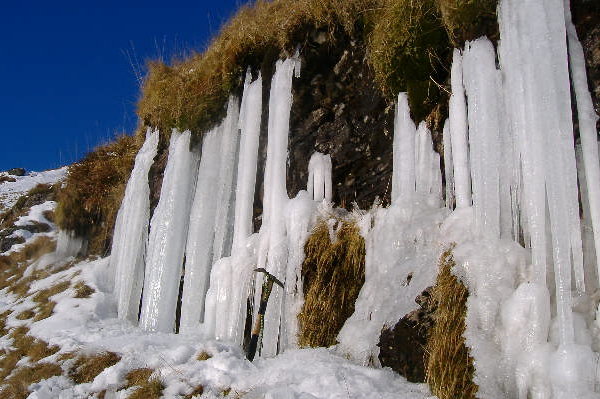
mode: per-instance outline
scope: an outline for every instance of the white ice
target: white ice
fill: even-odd
[[[147,331],[173,332],[175,320],[175,313],[179,291],[193,190],[196,182],[197,154],[190,150],[190,143],[191,133],[187,131],[183,133],[174,130],[171,136],[169,148],[169,155],[164,174],[159,203],[156,208],[150,224],[150,232],[148,245],[140,321],[140,326]]]
[[[144,275],[144,265],[146,248],[148,237],[148,227],[150,211],[150,192],[148,180],[148,174],[156,155],[159,138],[159,131],[148,129],[145,142],[137,154],[134,166],[127,184],[121,206],[117,215],[113,236],[110,263],[110,267],[114,272],[114,292],[117,302],[119,317],[137,323]]]

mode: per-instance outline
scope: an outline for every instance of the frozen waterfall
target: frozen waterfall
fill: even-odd
[[[195,184],[197,165],[197,156],[195,152],[190,150],[190,132],[179,133],[175,129],[171,136],[169,148],[169,155],[161,189],[160,199],[151,221],[140,320],[140,326],[147,331],[172,332],[175,324],[175,312],[178,298],[183,260],[186,242],[193,189]]]
[[[137,323],[144,276],[144,266],[148,233],[148,225],[150,213],[150,193],[148,175],[156,155],[159,138],[158,130],[152,131],[148,129],[145,142],[136,156],[135,163],[126,187],[124,197],[116,219],[110,262],[110,267],[114,272],[115,287],[114,291],[117,301],[119,317]]]

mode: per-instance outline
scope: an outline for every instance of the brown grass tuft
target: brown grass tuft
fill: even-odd
[[[433,304],[437,306],[434,316],[434,323],[426,348],[427,364],[426,379],[433,394],[442,399],[474,399],[478,388],[473,381],[474,368],[473,361],[465,344],[464,333],[465,329],[466,303],[468,296],[468,290],[450,271],[455,264],[452,254],[452,249],[448,249],[440,258],[440,270],[435,284],[431,292]]]
[[[30,309],[28,309],[18,314],[15,318],[18,320],[25,320],[30,319],[35,316],[35,312],[34,312]]]
[[[90,287],[86,284],[80,281],[74,286],[75,292],[75,298],[89,298],[95,291],[94,289]]]
[[[212,356],[210,353],[209,353],[205,351],[201,351],[197,356],[197,360],[201,361],[205,361],[213,357]]]
[[[49,298],[55,295],[64,291],[70,287],[70,281],[64,281],[59,283],[58,283],[51,287],[43,290],[38,291],[33,297],[33,301],[37,303],[37,312],[34,321],[39,321],[49,317],[53,314],[53,312],[56,302],[50,300]]]
[[[158,377],[152,377],[154,370],[147,368],[141,368],[130,371],[126,377],[127,382],[126,388],[139,387],[134,391],[132,392],[128,399],[160,399],[164,386]]]
[[[184,399],[191,399],[197,396],[199,397],[200,396],[204,393],[204,387],[201,385],[199,385],[194,388],[192,392],[184,396]]]
[[[30,284],[35,277],[23,277],[28,264],[38,259],[45,254],[54,251],[56,245],[54,241],[48,237],[42,236],[33,241],[17,252],[13,252],[9,255],[0,256],[0,289],[9,288],[9,291],[18,296],[25,296],[29,290]]]
[[[497,0],[437,0],[441,12],[443,23],[454,46],[463,46],[466,40],[473,40],[483,35],[487,35],[491,39],[497,39],[499,35],[496,14]]]
[[[141,144],[134,136],[121,136],[114,142],[97,148],[86,156],[83,160],[70,166],[65,185],[58,196],[58,204],[55,214],[56,221],[60,228],[64,230],[75,232],[78,236],[88,238],[88,253],[101,255],[106,253],[110,246],[115,219],[124,193],[126,183],[131,171],[136,154]]]
[[[102,352],[94,355],[84,355],[80,356],[76,359],[74,364],[69,372],[69,377],[77,384],[87,383],[91,382],[103,371],[107,368],[112,366],[119,362],[121,358],[118,354],[111,352]]]
[[[365,244],[358,227],[354,222],[338,219],[336,223],[340,224],[335,241],[331,243],[327,221],[320,221],[314,229],[305,246],[306,257],[302,267],[302,273],[305,301],[302,310],[298,316],[300,324],[299,342],[300,346],[330,346],[336,344],[336,337],[347,318],[354,312],[354,303],[364,282],[365,260]]]
[[[61,376],[62,370],[59,365],[52,363],[39,363],[32,366],[20,367],[15,369],[9,378],[4,380],[0,388],[0,394],[3,398],[18,399],[24,399],[28,397],[30,393],[28,388],[31,384],[36,383],[54,376]]]

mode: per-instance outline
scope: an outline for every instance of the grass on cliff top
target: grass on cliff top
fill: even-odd
[[[391,99],[400,91],[413,92],[414,106],[427,100],[430,109],[440,93],[437,84],[442,84],[447,72],[443,67],[452,43],[458,45],[481,34],[497,31],[495,20],[496,0],[362,0],[258,0],[251,5],[243,5],[202,53],[195,53],[183,60],[175,60],[170,66],[159,60],[150,62],[137,109],[138,115],[146,126],[159,127],[167,137],[172,127],[200,134],[214,125],[223,117],[227,97],[240,89],[245,68],[249,66],[269,72],[277,58],[294,54],[298,45],[301,50],[311,32],[326,31],[329,42],[333,44],[340,35],[361,35],[369,47],[368,56],[383,93]],[[416,119],[424,117],[422,110]]]
[[[259,67],[263,64],[272,64],[281,55],[294,55],[297,45],[302,46],[309,31],[313,29],[329,32],[332,38],[338,29],[350,34],[365,13],[378,7],[381,0],[288,0],[264,1],[260,0],[251,5],[243,5],[224,27],[203,53],[196,53],[187,59],[175,61],[170,67],[161,61],[151,62],[142,90],[142,95],[138,105],[138,115],[147,126],[157,126],[168,135],[173,126],[182,130],[189,129],[196,133],[206,130],[222,118],[227,97],[241,86],[243,74],[247,66]]]
[[[326,220],[320,220],[305,244],[305,259],[302,266],[302,276],[305,301],[298,317],[300,326],[299,339],[299,345],[306,347],[330,346],[336,344],[336,337],[345,322],[354,312],[354,305],[365,279],[365,242],[359,231],[358,227],[354,222],[345,220],[335,220],[338,228],[333,240]]]
[[[83,160],[70,166],[64,188],[58,193],[58,204],[55,214],[56,222],[61,229],[74,232],[79,236],[89,239],[88,246],[88,254],[104,255],[110,246],[115,221],[136,154],[141,145],[141,136],[129,136],[123,135],[113,142],[97,148],[86,156]]]
[[[465,344],[464,332],[467,309],[466,304],[469,293],[465,286],[450,271],[456,265],[450,248],[442,254],[439,263],[440,269],[434,286],[431,292],[432,301],[436,309],[433,315],[434,325],[430,333],[426,348],[426,379],[432,393],[441,399],[474,399],[479,386],[473,382],[474,370],[473,361]]]

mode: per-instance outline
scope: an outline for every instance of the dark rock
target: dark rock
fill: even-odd
[[[425,346],[431,329],[433,325],[433,313],[435,309],[430,298],[430,289],[426,289],[415,301],[419,304],[420,308],[410,313],[399,321],[392,329],[384,329],[381,334],[379,343],[380,349],[379,359],[383,367],[389,367],[412,382],[424,382],[426,369],[425,354]],[[411,275],[406,279],[409,283]]]
[[[25,176],[26,172],[27,171],[23,168],[14,168],[9,170],[6,172],[10,175],[17,176]]]

